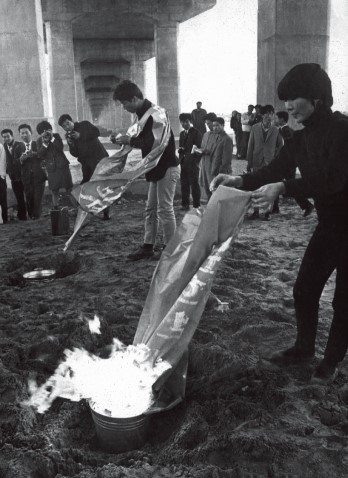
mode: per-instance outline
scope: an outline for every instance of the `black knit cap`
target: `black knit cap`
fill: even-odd
[[[326,72],[321,68],[319,64],[311,63],[304,63],[295,66],[288,72],[280,82],[278,86],[278,95],[279,99],[285,101],[295,99],[295,98],[320,99],[326,107],[331,107],[333,103],[331,81]]]

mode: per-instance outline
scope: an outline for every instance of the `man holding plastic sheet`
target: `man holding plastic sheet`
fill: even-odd
[[[128,255],[128,259],[134,261],[154,256],[154,249],[159,221],[162,222],[164,246],[168,243],[176,228],[176,222],[173,203],[176,185],[180,175],[177,159],[175,153],[175,144],[173,132],[171,131],[168,118],[164,120],[169,129],[169,139],[163,152],[159,155],[157,164],[145,173],[146,180],[150,183],[145,213],[145,226],[144,243],[136,250]],[[145,122],[140,133],[135,136],[124,135],[112,138],[114,142],[140,149],[144,159],[158,146],[155,140],[155,128],[162,127],[157,118],[158,113],[149,100],[145,99],[137,85],[128,80],[124,80],[117,85],[113,96],[115,101],[119,101],[126,111],[136,115],[140,122]],[[164,117],[162,113],[163,122]]]
[[[267,207],[282,193],[294,197],[299,194],[314,199],[319,221],[303,258],[294,288],[294,296],[297,325],[297,338],[294,346],[278,353],[272,357],[273,361],[281,365],[308,362],[314,357],[319,305],[319,301],[325,284],[334,270],[336,270],[336,285],[333,303],[334,314],[323,359],[315,370],[312,380],[321,383],[332,380],[336,375],[338,363],[343,360],[348,348],[348,167],[348,117],[331,110],[333,102],[330,79],[326,73],[319,65],[310,63],[297,65],[288,72],[278,85],[278,97],[285,101],[285,106],[290,115],[305,128],[295,132],[293,138],[287,141],[276,159],[266,167],[256,172],[240,176],[219,175],[211,183],[212,190],[221,184],[250,191],[254,190],[252,197],[254,205],[262,208]],[[302,177],[282,181],[297,166]]]

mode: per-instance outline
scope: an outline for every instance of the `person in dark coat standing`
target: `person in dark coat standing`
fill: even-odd
[[[36,142],[32,140],[32,131],[30,125],[26,124],[21,124],[18,128],[20,136],[23,141],[15,148],[14,155],[14,161],[20,161],[21,167],[21,175],[26,201],[28,216],[32,219],[37,219],[41,216],[42,208],[42,201],[47,175],[44,166],[43,158],[38,155]]]
[[[207,114],[207,111],[203,108],[202,107],[202,103],[203,102],[199,101],[196,104],[197,108],[192,111],[191,114],[191,120],[193,127],[200,131],[201,135],[203,135],[206,131],[205,118]]]
[[[100,133],[98,128],[88,121],[74,122],[69,114],[64,114],[59,117],[58,124],[63,128],[66,133],[66,137],[70,152],[81,164],[83,178],[82,179],[81,184],[88,182],[91,178],[97,165],[101,159],[110,156],[99,139]],[[109,207],[103,210],[104,219],[109,219]]]
[[[11,180],[12,189],[17,201],[17,216],[19,220],[27,220],[27,211],[24,192],[24,187],[22,182],[21,173],[21,165],[18,157],[15,161],[14,155],[15,149],[21,143],[14,140],[14,135],[11,129],[6,128],[1,131],[1,135],[4,142],[4,146],[6,154],[7,172]]]
[[[288,121],[289,115],[287,111],[280,111],[276,113],[275,125],[279,128],[279,131],[285,142],[291,139],[294,134],[294,130],[288,126]],[[314,208],[312,203],[305,197],[299,195],[294,198],[297,203],[304,212],[303,215],[305,217],[309,216],[313,212]],[[283,179],[294,179],[296,176],[296,168],[290,172],[288,176]]]
[[[202,140],[202,135],[191,123],[191,114],[187,113],[181,113],[179,116],[179,120],[183,129],[180,133],[179,138],[179,149],[178,149],[181,168],[181,172],[180,176],[181,184],[182,206],[181,209],[186,211],[190,209],[190,193],[191,191],[193,202],[193,207],[196,208],[200,207],[200,202],[201,192],[199,184],[199,164],[201,153],[196,154],[193,150],[193,147],[200,148]]]
[[[45,164],[48,177],[48,185],[52,195],[52,203],[54,208],[58,207],[59,197],[59,189],[64,188],[70,195],[73,185],[72,178],[69,166],[69,162],[64,153],[64,147],[63,142],[59,134],[53,132],[52,125],[47,121],[42,121],[36,126],[37,132],[40,136],[37,142],[38,148],[38,153],[41,158],[45,159]]]
[[[348,157],[348,117],[338,112],[332,112],[331,107],[333,102],[330,78],[320,65],[312,63],[305,63],[293,67],[278,84],[278,97],[285,102],[285,107],[294,120],[303,125],[303,129],[294,132],[293,138],[287,141],[275,160],[257,172],[240,176],[220,175],[212,181],[211,188],[215,189],[220,184],[252,191],[252,201],[256,207],[266,207],[280,195],[286,193],[291,197],[296,197],[299,193],[306,197],[313,197],[318,216],[318,224],[309,242],[303,258],[293,291],[297,326],[297,337],[294,345],[272,356],[271,360],[279,365],[300,364],[307,363],[314,358],[320,298],[325,285],[332,273],[336,270],[336,285],[332,304],[334,312],[323,359],[316,368],[312,378],[313,383],[328,383],[335,378],[338,365],[345,357],[348,347]],[[301,177],[283,180],[296,166],[300,169]]]

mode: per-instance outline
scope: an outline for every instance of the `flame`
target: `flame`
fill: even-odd
[[[154,353],[144,344],[124,346],[119,340],[114,339],[110,357],[105,360],[82,349],[65,350],[65,359],[57,368],[54,373],[40,388],[34,380],[28,382],[30,398],[22,404],[34,407],[38,413],[44,413],[50,408],[55,398],[60,397],[75,401],[83,399],[88,399],[92,408],[99,414],[122,418],[137,416],[146,412],[154,401],[152,386],[163,373],[171,367],[169,363],[160,359],[154,360]]]

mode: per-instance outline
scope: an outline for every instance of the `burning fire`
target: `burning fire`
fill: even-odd
[[[114,338],[111,355],[106,360],[89,353],[83,349],[65,350],[65,359],[57,368],[54,373],[41,387],[33,380],[29,381],[30,398],[23,404],[34,407],[39,413],[43,413],[49,409],[55,398],[60,397],[75,401],[83,399],[88,399],[93,410],[103,415],[122,418],[137,416],[146,412],[154,401],[152,386],[163,373],[171,367],[169,363],[160,359],[154,360],[154,353],[144,344],[126,346]]]

